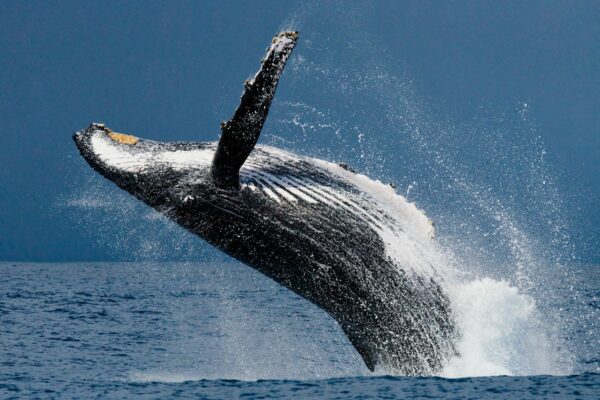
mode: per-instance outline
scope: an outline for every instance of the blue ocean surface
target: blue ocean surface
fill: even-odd
[[[513,376],[447,377],[394,377],[382,371],[369,372],[334,320],[321,310],[244,265],[211,263],[77,263],[41,264],[0,262],[0,398],[139,398],[273,399],[310,397],[328,399],[407,398],[600,398],[600,352],[595,322],[600,308],[600,268],[592,266],[573,266],[577,296],[572,296],[573,287],[555,287],[561,301],[546,304],[536,303],[542,316],[552,308],[565,308],[573,318],[559,330],[560,341],[573,359],[570,365],[553,365],[555,375],[525,375],[514,365],[517,356],[475,361],[463,369],[463,376],[490,363],[507,362],[502,367],[516,372]],[[506,342],[507,351],[520,352],[516,344]],[[499,315],[499,319],[510,319],[511,315]],[[462,373],[456,371],[444,374],[456,376]]]

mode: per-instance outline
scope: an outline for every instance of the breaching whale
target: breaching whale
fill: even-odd
[[[232,118],[221,125],[221,137],[217,143],[157,142],[115,132],[102,124],[94,123],[73,135],[81,155],[96,171],[139,199],[226,253],[238,259],[325,310],[336,320],[369,369],[382,366],[385,370],[407,375],[435,374],[455,352],[453,343],[456,332],[448,299],[432,270],[419,257],[422,247],[432,240],[433,226],[423,213],[396,193],[393,188],[356,173],[346,166],[297,155],[275,148],[256,144],[285,64],[297,42],[298,32],[282,32],[274,38],[257,74],[245,83],[240,104]],[[408,253],[410,257],[394,257],[397,252]]]

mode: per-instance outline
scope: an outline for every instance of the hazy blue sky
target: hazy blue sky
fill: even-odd
[[[131,203],[87,167],[77,154],[70,135],[93,121],[102,121],[115,130],[159,140],[216,140],[220,121],[229,117],[237,104],[243,80],[253,74],[271,37],[283,27],[300,29],[301,41],[284,75],[263,140],[305,154],[347,161],[377,178],[395,180],[402,194],[414,186],[412,197],[451,235],[461,217],[477,224],[456,191],[447,196],[445,191],[458,176],[470,185],[470,196],[507,212],[541,241],[557,240],[580,261],[600,262],[600,3],[580,1],[508,2],[484,1],[462,2],[415,1],[314,3],[283,1],[233,2],[1,1],[0,10],[0,260],[76,260],[131,259],[130,248],[111,245],[145,234],[144,210],[132,209],[133,222],[111,219],[110,197],[119,212]],[[162,258],[179,258],[178,253],[206,247],[187,237],[183,243],[163,243]],[[102,201],[101,211],[80,205],[96,196]],[[562,232],[544,236],[557,225]]]

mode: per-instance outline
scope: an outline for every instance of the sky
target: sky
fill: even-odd
[[[446,238],[469,237],[517,226],[531,242],[568,260],[600,264],[600,27],[600,3],[589,1],[497,1],[259,2],[2,1],[0,9],[0,261],[55,261],[205,258],[220,257],[204,243],[154,216],[93,172],[78,155],[70,136],[91,122],[105,122],[111,129],[155,140],[217,141],[220,122],[230,117],[238,103],[243,81],[254,73],[272,36],[284,28],[300,30],[300,41],[283,76],[261,141],[303,154],[347,162],[376,179],[396,181],[397,189],[426,210]]]

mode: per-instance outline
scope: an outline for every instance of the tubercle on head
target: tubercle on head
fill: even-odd
[[[140,139],[132,135],[125,134],[116,132],[113,132],[110,128],[106,127],[104,123],[92,123],[90,126],[91,129],[100,130],[104,131],[111,139],[119,143],[129,145],[134,145],[138,143]]]
[[[279,39],[284,38],[294,40],[298,39],[299,35],[299,31],[284,31],[282,32],[281,32],[272,39],[272,43],[276,43]]]

